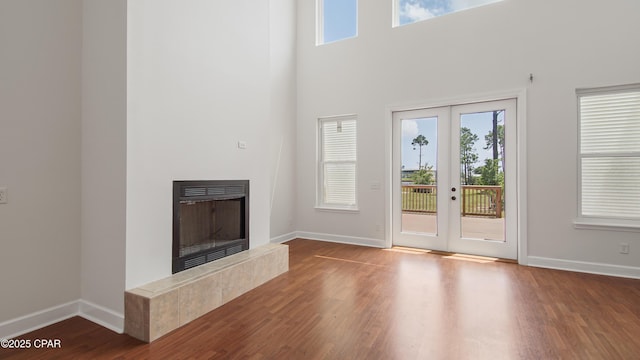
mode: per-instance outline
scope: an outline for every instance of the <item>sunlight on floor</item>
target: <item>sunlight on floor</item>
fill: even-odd
[[[319,258],[331,260],[340,261],[359,264],[375,266],[382,267],[386,267],[388,266],[365,262],[364,262],[352,260],[341,258],[331,257],[319,255],[314,255],[314,257]]]
[[[511,262],[511,261],[498,258],[456,253],[450,253],[441,251],[421,249],[414,248],[400,247],[395,246],[389,249],[382,249],[385,251],[399,252],[403,253],[412,254],[427,254],[438,255],[445,259],[459,260],[480,263],[503,262]]]

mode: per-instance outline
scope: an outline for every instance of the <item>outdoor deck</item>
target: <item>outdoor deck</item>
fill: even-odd
[[[493,218],[465,216],[461,218],[462,224],[462,229],[463,237],[468,238],[499,240],[504,240],[504,218]],[[436,214],[402,212],[402,231],[407,232],[412,232],[434,234],[436,233]]]
[[[490,186],[462,185],[458,195],[461,202],[461,237],[467,238],[504,241],[504,220],[503,191],[500,186]],[[434,185],[402,185],[402,232],[408,232],[432,234],[437,234],[436,218],[437,206],[437,195],[438,187]]]

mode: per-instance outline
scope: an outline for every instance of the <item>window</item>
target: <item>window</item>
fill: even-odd
[[[357,36],[357,0],[317,0],[317,45],[324,44]]]
[[[394,26],[401,26],[443,15],[451,13],[497,2],[503,0],[394,0]]]
[[[580,169],[579,182],[579,216],[582,220],[591,218],[602,224],[610,223],[614,226],[640,227],[640,84],[637,85],[583,90],[577,90],[579,113],[579,165]]]
[[[352,210],[357,209],[356,198],[356,117],[352,115],[319,119],[319,156],[318,207],[323,208],[345,209]]]

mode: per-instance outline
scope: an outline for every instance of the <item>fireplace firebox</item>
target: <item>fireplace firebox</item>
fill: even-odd
[[[175,273],[212,261],[249,249],[249,180],[212,180],[210,181],[173,181],[173,251],[172,272]]]

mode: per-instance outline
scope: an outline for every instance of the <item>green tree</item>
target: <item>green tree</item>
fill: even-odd
[[[474,179],[473,175],[474,165],[478,160],[478,155],[474,148],[474,144],[479,139],[476,134],[472,133],[470,129],[462,126],[460,136],[460,155],[462,185],[471,185],[474,183]]]
[[[428,145],[429,141],[426,138],[426,137],[421,134],[420,134],[415,138],[414,138],[411,144],[412,145],[414,150],[415,150],[417,145],[419,148],[419,168],[417,169],[421,170],[422,168],[422,160],[421,162],[422,156],[422,147]]]
[[[496,157],[494,151],[494,160],[500,159],[501,161],[502,170],[504,171],[504,160],[505,140],[504,125],[497,125],[497,136],[494,136],[493,130],[489,132],[485,137],[485,144],[484,150],[493,149],[497,149],[498,153]]]
[[[420,169],[416,171],[411,175],[411,179],[415,185],[430,185],[434,184],[434,174],[432,170],[433,166],[428,166],[430,165],[425,164],[424,168]]]
[[[478,179],[480,185],[485,185],[500,186],[502,190],[501,203],[502,209],[504,209],[504,172],[499,171],[499,160],[489,159],[485,159],[485,164],[475,169],[475,173],[480,175],[479,180]],[[496,197],[496,192],[492,190],[483,190],[482,192],[491,199],[491,204],[495,205]],[[501,215],[497,216],[501,218]]]
[[[475,169],[475,173],[480,175],[479,182],[480,185],[503,185],[504,179],[503,173],[499,169],[499,160],[489,159],[485,159],[485,164]]]

